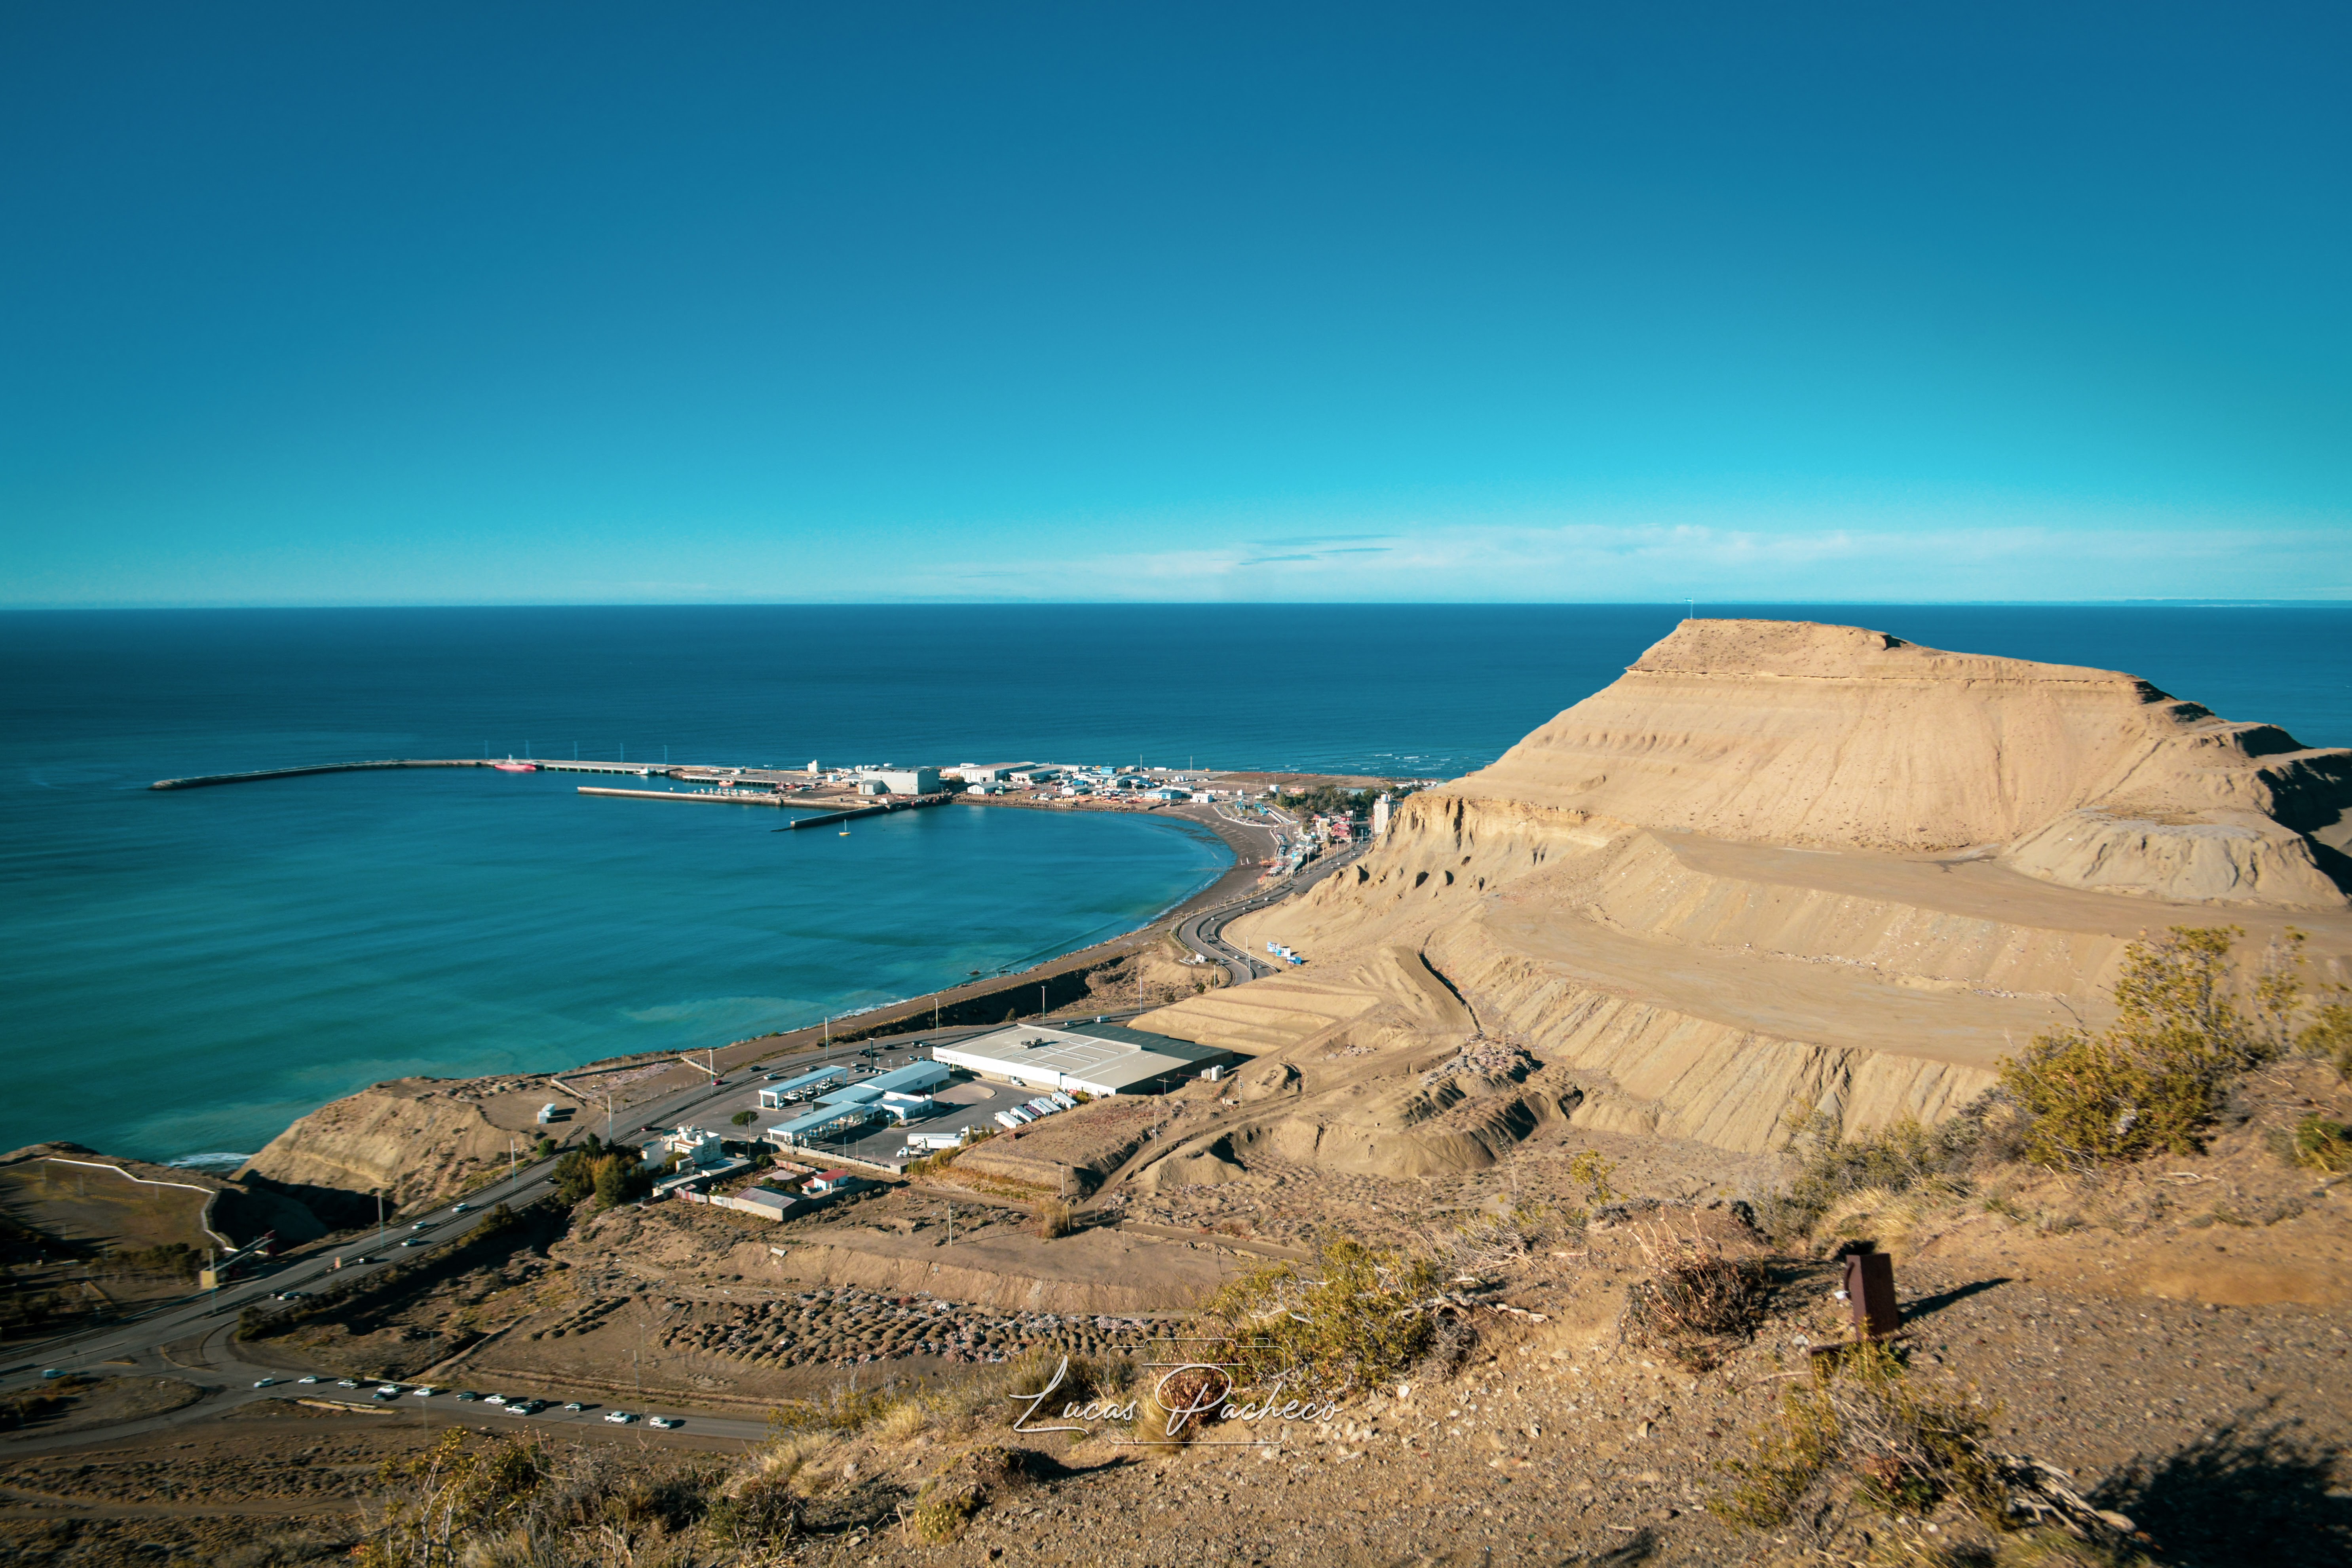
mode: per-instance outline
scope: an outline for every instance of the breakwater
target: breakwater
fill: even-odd
[[[499,759],[389,759],[313,764],[156,780],[147,787],[158,791],[189,789],[335,773],[381,770],[498,767]],[[528,765],[538,770],[606,773],[649,777],[666,770],[643,764],[571,761],[532,761]]]

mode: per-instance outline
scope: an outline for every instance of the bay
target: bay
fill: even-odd
[[[1615,674],[1683,616],[1683,605],[907,605],[17,613],[0,615],[0,975],[13,1092],[0,1106],[0,1147],[58,1137],[155,1160],[246,1152],[318,1103],[387,1076],[551,1068],[631,1049],[699,1047],[909,994],[1076,948],[1140,922],[1217,875],[1224,851],[1165,823],[1001,811],[927,812],[836,835],[772,835],[772,808],[671,805],[578,797],[575,777],[474,772],[331,775],[171,795],[143,789],[155,777],[369,757],[507,754],[785,763],[1047,760],[1451,776],[1478,766]],[[1933,646],[2127,669],[2223,714],[2279,722],[2308,744],[2352,744],[2352,606],[1696,606],[1700,612],[1864,624]]]

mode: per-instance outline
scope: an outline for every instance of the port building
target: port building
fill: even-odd
[[[875,793],[887,793],[898,795],[918,795],[937,793],[940,786],[940,770],[930,765],[909,768],[862,768],[858,770],[860,793],[867,793],[866,785],[878,783],[883,790]]]
[[[1022,1088],[1104,1096],[1161,1092],[1208,1068],[1240,1061],[1234,1054],[1117,1025],[1097,1023],[1060,1026],[1014,1025],[970,1041],[933,1047],[934,1061],[968,1071],[984,1079]]]

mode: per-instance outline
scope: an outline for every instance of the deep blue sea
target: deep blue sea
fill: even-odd
[[[146,793],[153,778],[366,757],[517,754],[772,763],[1066,761],[1450,775],[1484,764],[1533,727],[1606,683],[1682,616],[1683,606],[701,607],[0,613],[0,978],[11,1091],[0,1103],[0,1149],[58,1137],[155,1160],[250,1151],[316,1104],[389,1076],[551,1068],[632,1049],[720,1044],[1067,951],[1141,921],[1217,875],[1225,852],[1177,826],[1131,818],[947,810],[861,825],[852,836],[774,834],[775,810],[581,798],[578,775],[457,772],[330,775],[183,793]],[[2223,714],[2280,722],[2308,744],[2352,745],[2352,607],[1706,606],[1701,612],[1863,624],[1938,647],[2129,670]]]

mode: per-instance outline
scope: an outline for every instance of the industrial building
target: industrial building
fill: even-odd
[[[887,793],[899,795],[917,795],[937,793],[940,787],[940,769],[930,766],[898,768],[886,766],[881,768],[859,768],[858,773],[858,793]],[[881,785],[879,790],[869,789],[874,784]]]
[[[968,1071],[984,1079],[1024,1088],[1104,1096],[1156,1092],[1173,1087],[1206,1068],[1240,1060],[1231,1053],[1119,1026],[1097,1023],[1064,1026],[1013,1025],[971,1041],[933,1047],[935,1061]]]
[[[1037,764],[1028,762],[1022,762],[990,765],[962,764],[956,770],[967,784],[1003,784],[1010,781],[1014,773],[1034,768]]]
[[[820,1090],[816,1086],[845,1083],[850,1076],[845,1065],[833,1065],[817,1068],[760,1089],[757,1098],[761,1109],[780,1109],[785,1104],[814,1097]]]
[[[768,1129],[761,1136],[781,1148],[797,1147],[879,1121],[906,1121],[929,1109],[931,1092],[946,1085],[951,1077],[949,1067],[936,1061],[917,1061],[904,1068],[859,1082],[846,1082],[820,1095],[810,1111]]]

